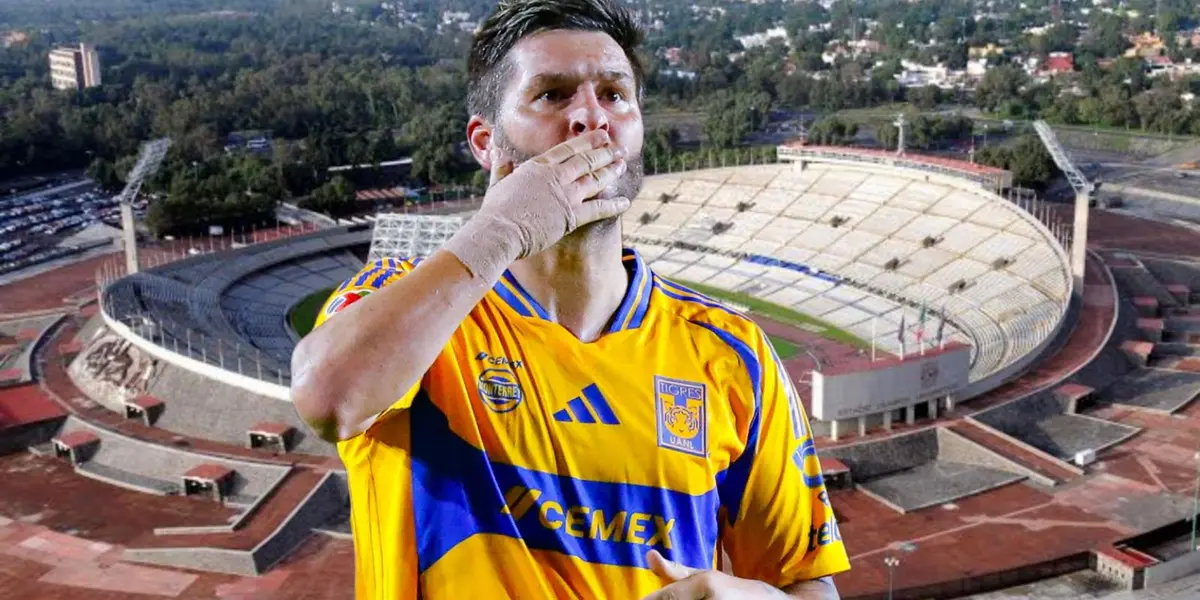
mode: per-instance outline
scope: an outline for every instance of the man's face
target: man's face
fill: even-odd
[[[518,165],[569,139],[596,129],[606,129],[613,144],[626,150],[627,169],[620,179],[601,193],[601,197],[635,197],[640,189],[643,171],[642,164],[643,125],[632,68],[620,46],[607,33],[559,30],[544,32],[524,38],[511,49],[507,57],[511,68],[511,78],[504,92],[490,142]]]

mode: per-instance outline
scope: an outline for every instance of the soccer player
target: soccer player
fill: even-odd
[[[469,59],[468,146],[492,178],[481,208],[442,248],[423,260],[398,257],[369,264],[335,291],[293,356],[293,400],[300,415],[323,438],[335,442],[349,478],[358,598],[837,598],[831,575],[849,568],[801,403],[761,329],[743,315],[654,273],[635,250],[623,248],[619,218],[641,186],[643,69],[635,53],[641,35],[629,13],[609,0],[513,0],[501,3],[477,33]]]

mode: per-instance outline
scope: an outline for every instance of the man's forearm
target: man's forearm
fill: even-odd
[[[840,600],[840,596],[831,576],[827,576],[817,579],[797,582],[784,588],[783,590],[789,597],[807,600]]]
[[[301,341],[292,358],[292,399],[299,414],[322,438],[332,442],[353,436],[369,418],[391,405],[397,397],[418,382],[466,316],[493,285],[495,281],[473,278],[455,256],[439,250],[414,271],[352,306],[334,318],[337,327],[319,327]]]

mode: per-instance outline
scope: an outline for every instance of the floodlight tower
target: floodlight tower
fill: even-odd
[[[162,138],[144,144],[134,167],[127,177],[127,184],[119,196],[127,274],[137,273],[139,269],[132,205],[145,179],[157,171],[171,143],[170,138]]]
[[[1075,208],[1073,230],[1071,242],[1071,263],[1076,293],[1082,293],[1086,257],[1087,235],[1090,201],[1096,186],[1092,183],[1075,167],[1051,128],[1045,121],[1040,120],[1033,123],[1035,130],[1056,164],[1064,174],[1075,193]]]
[[[899,113],[894,124],[898,130],[897,148],[896,155],[899,156],[903,156],[905,149],[905,137],[906,121],[904,113]]]

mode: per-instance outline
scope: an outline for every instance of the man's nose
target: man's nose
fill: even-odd
[[[609,132],[608,114],[597,95],[594,86],[586,85],[582,93],[577,94],[577,105],[573,107],[570,113],[570,127],[573,135],[580,135],[599,128]]]

